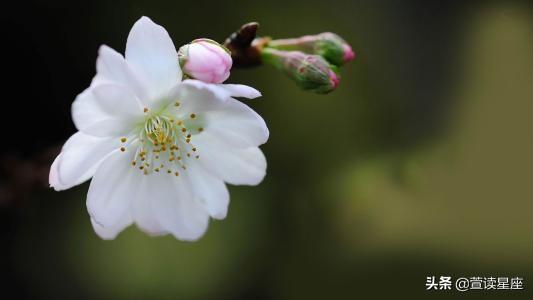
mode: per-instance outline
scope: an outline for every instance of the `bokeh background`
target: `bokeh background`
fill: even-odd
[[[532,299],[533,276],[533,135],[533,6],[519,1],[331,1],[312,0],[286,1],[116,1],[12,1],[2,6],[1,27],[2,104],[0,162],[0,299],[431,299],[467,297],[481,299]],[[150,238],[132,226],[113,241],[102,241],[93,233],[85,206],[88,183],[58,194],[41,182],[61,144],[75,131],[70,116],[70,102],[91,82],[98,46],[105,43],[123,53],[129,28],[143,14],[167,28],[177,47],[201,36],[221,41],[246,21],[260,21],[260,34],[282,38],[329,31],[336,32],[350,42],[358,58],[341,70],[341,86],[330,95],[316,95],[299,90],[293,83],[269,66],[233,71],[230,82],[252,85],[264,93],[261,99],[246,102],[263,116],[272,132],[269,142],[262,147],[268,160],[267,178],[258,187],[230,187],[231,203],[227,220],[211,222],[207,234],[196,243],[181,242],[169,237]],[[426,292],[425,277],[442,275],[457,277],[524,276],[525,291]]]

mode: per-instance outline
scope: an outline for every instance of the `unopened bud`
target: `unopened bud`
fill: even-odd
[[[302,51],[307,53],[316,54],[322,56],[332,64],[339,66],[354,59],[355,55],[350,45],[346,41],[336,34],[329,32],[319,34],[303,36],[299,38],[273,40],[269,42],[268,46],[280,50]]]
[[[321,94],[325,94],[334,90],[338,85],[340,80],[334,69],[335,67],[330,65],[324,58],[318,55],[312,55],[297,51],[284,51],[268,48],[262,49],[262,58],[264,62],[271,64],[288,75],[292,79],[302,88],[306,90]]]
[[[182,46],[178,52],[179,61],[183,71],[188,77],[200,80],[209,83],[223,83],[230,75],[230,70],[232,66],[232,60],[230,52],[224,47],[212,40],[208,39],[196,39],[189,44]]]

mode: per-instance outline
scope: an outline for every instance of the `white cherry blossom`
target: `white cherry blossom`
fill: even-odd
[[[100,49],[96,65],[97,73],[90,86],[77,97],[72,106],[72,116],[78,132],[69,138],[51,167],[49,184],[56,190],[64,190],[82,183],[92,178],[87,197],[87,208],[95,231],[103,239],[113,239],[124,229],[134,223],[143,231],[151,235],[171,234],[181,240],[196,240],[204,234],[208,226],[209,218],[222,219],[226,217],[229,201],[226,183],[237,185],[258,185],[266,174],[266,159],[258,146],[268,141],[269,132],[264,121],[257,113],[233,97],[255,98],[261,96],[258,91],[248,86],[231,84],[210,84],[195,80],[182,80],[176,49],[166,30],[143,16],[133,26],[127,40],[125,56],[104,45]]]

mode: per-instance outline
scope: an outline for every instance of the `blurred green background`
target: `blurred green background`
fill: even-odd
[[[523,2],[501,1],[470,2],[466,1],[252,1],[210,2],[200,1],[117,1],[13,3],[2,18],[3,35],[6,39],[4,70],[11,76],[7,86],[9,99],[27,99],[24,105],[12,100],[14,116],[27,109],[40,130],[31,142],[15,130],[8,130],[4,153],[32,158],[46,146],[60,144],[75,130],[70,120],[70,102],[91,82],[98,46],[105,43],[123,53],[129,29],[140,16],[147,15],[167,29],[177,47],[201,36],[221,41],[246,21],[260,21],[259,34],[282,38],[332,31],[348,40],[358,57],[342,69],[340,88],[327,96],[304,92],[270,66],[233,71],[229,82],[248,84],[262,91],[263,98],[245,102],[263,116],[271,131],[269,142],[262,147],[269,163],[265,181],[256,187],[230,187],[231,203],[227,220],[211,222],[207,234],[196,243],[180,242],[171,237],[150,238],[132,226],[113,241],[102,241],[92,231],[85,205],[88,183],[61,193],[44,188],[32,190],[22,196],[8,197],[2,188],[0,205],[2,223],[1,252],[2,291],[7,299],[275,299],[422,299],[467,297],[481,299],[531,299],[530,279],[533,274],[533,189],[533,135],[533,17],[531,6]],[[464,293],[425,290],[426,276],[524,277],[524,291],[472,291]],[[13,178],[3,174],[2,187]]]

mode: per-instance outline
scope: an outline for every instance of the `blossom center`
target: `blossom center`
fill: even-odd
[[[167,117],[163,116],[154,116],[146,121],[144,128],[144,134],[145,138],[151,142],[153,146],[165,145],[166,143],[173,144],[175,141],[175,130],[173,122]]]
[[[120,151],[125,152],[127,146],[135,149],[131,165],[147,175],[155,173],[165,173],[179,176],[181,171],[187,169],[187,163],[192,159],[200,159],[197,149],[192,142],[193,136],[192,127],[198,133],[203,131],[203,127],[193,126],[190,122],[198,117],[194,112],[186,116],[178,114],[176,110],[179,106],[179,101],[173,105],[173,109],[168,109],[158,114],[148,115],[148,109],[144,109],[147,115],[143,124],[139,127],[137,135],[129,144],[126,137],[121,138],[122,146]]]

